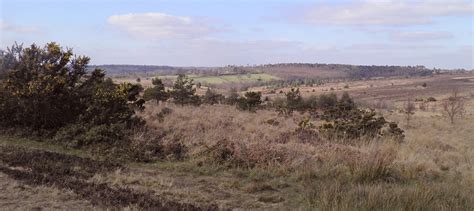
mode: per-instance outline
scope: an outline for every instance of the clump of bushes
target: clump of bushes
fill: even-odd
[[[167,101],[170,96],[169,91],[168,93],[165,89],[165,86],[162,81],[162,80],[158,78],[154,78],[153,80],[152,78],[152,83],[153,87],[149,88],[144,91],[143,98],[146,101],[154,100],[158,103],[161,101]]]
[[[319,128],[319,132],[330,139],[357,139],[363,137],[367,137],[371,138],[384,136],[393,138],[401,141],[404,137],[403,132],[396,123],[387,121],[382,117],[376,115],[375,111],[371,110],[359,109],[354,101],[347,92],[343,93],[339,100],[335,93],[323,94],[318,97],[312,96],[306,99],[301,98],[298,89],[292,89],[286,95],[286,99],[278,98],[273,101],[273,107],[281,114],[289,115],[296,110],[302,112],[309,111],[311,117],[320,118],[325,121]],[[313,126],[308,118],[301,121],[296,132],[309,131],[307,126]],[[316,110],[324,111],[321,117]]]
[[[135,115],[136,111],[144,108],[144,100],[139,98],[139,93],[143,90],[141,86],[129,83],[115,84],[110,79],[106,79],[104,71],[97,69],[88,72],[87,66],[90,60],[88,57],[82,56],[75,57],[71,49],[65,50],[55,43],[48,43],[43,47],[39,47],[34,44],[24,49],[16,45],[6,52],[2,59],[9,58],[8,65],[2,65],[2,69],[6,74],[6,79],[0,82],[0,126],[4,128],[11,128],[27,130],[41,136],[50,136],[59,143],[76,148],[91,146],[106,146],[104,147],[91,147],[91,149],[106,149],[112,151],[119,148],[123,149],[127,147],[129,143],[128,137],[133,129],[143,125],[144,121]]]
[[[144,101],[137,96],[142,89],[139,85],[133,85],[129,83],[115,84],[110,80],[106,80],[104,72],[98,68],[90,72],[86,70],[90,59],[84,56],[74,57],[71,50],[63,50],[57,43],[50,43],[41,48],[33,44],[31,47],[9,53],[8,57],[14,58],[6,68],[7,76],[6,80],[1,83],[2,96],[9,96],[0,98],[2,118],[1,122],[6,126],[31,128],[35,130],[56,130],[71,124],[90,124],[95,125],[126,124],[128,128],[138,121],[134,115],[136,109],[142,109]]]
[[[239,109],[247,111],[255,111],[262,103],[261,96],[262,96],[261,92],[256,92],[248,91],[250,92],[246,92],[244,96],[239,98],[238,100],[238,104],[237,105]]]
[[[328,138],[334,140],[358,139],[362,137],[374,138],[383,136],[392,138],[399,141],[403,140],[404,137],[403,132],[396,123],[386,121],[384,117],[377,116],[374,110],[366,110],[357,108],[353,105],[347,102],[339,101],[339,103],[334,107],[325,111],[322,118],[327,121],[319,127],[319,131]]]
[[[215,104],[222,103],[225,101],[225,97],[221,94],[220,94],[209,88],[208,88],[205,94],[202,98],[202,102],[206,104],[210,104],[211,105]]]

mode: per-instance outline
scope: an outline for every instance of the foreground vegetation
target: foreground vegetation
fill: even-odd
[[[203,96],[196,93],[197,85],[192,78],[180,74],[169,88],[158,78],[152,80],[153,86],[146,89],[130,83],[116,84],[106,78],[101,70],[87,71],[88,57],[73,57],[73,53],[53,43],[41,48],[33,45],[27,49],[17,45],[2,56],[2,76],[0,102],[0,173],[33,187],[45,187],[70,191],[72,195],[91,204],[84,206],[104,208],[209,210],[220,209],[298,209],[427,210],[474,210],[474,186],[472,166],[474,147],[471,136],[474,119],[472,109],[463,110],[461,119],[459,113],[452,116],[457,121],[449,121],[442,115],[444,102],[461,102],[471,109],[473,100],[467,96],[430,102],[431,110],[401,105],[396,109],[380,108],[376,110],[358,104],[346,93],[339,96],[334,93],[302,97],[299,89],[289,89],[282,98],[267,98],[260,92],[239,93],[235,90],[223,94],[209,88]]]

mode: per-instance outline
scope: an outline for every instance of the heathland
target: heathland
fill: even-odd
[[[52,43],[41,48],[35,45],[25,48],[17,45],[0,55],[0,207],[7,209],[109,209],[208,210],[226,209],[411,210],[474,210],[474,137],[474,73],[467,71],[448,71],[421,67],[331,65],[327,64],[282,64],[238,67],[234,66],[210,68],[145,67],[119,66],[88,66],[88,57],[74,57],[72,52]]]

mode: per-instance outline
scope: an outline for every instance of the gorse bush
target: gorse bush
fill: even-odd
[[[127,132],[125,124],[99,125],[88,126],[79,124],[72,124],[62,128],[57,132],[53,138],[53,140],[59,143],[62,143],[69,147],[76,148],[80,148],[93,145],[93,146],[97,146],[101,145],[105,148],[109,148],[115,145],[124,143],[127,137]]]
[[[1,121],[6,126],[32,128],[36,130],[55,130],[67,125],[80,122],[86,124],[105,124],[124,123],[130,126],[136,121],[134,117],[134,110],[142,108],[143,101],[137,98],[141,89],[139,85],[125,84],[116,85],[109,80],[105,80],[103,70],[97,69],[88,74],[87,68],[90,58],[82,56],[74,57],[71,49],[63,50],[57,43],[50,43],[41,48],[33,44],[28,48],[15,51],[9,51],[5,57],[10,58],[9,64],[6,68],[7,76],[1,87],[2,97],[0,97]],[[20,49],[17,45],[11,49]]]
[[[365,110],[354,107],[349,107],[341,102],[338,105],[325,111],[322,117],[326,122],[319,127],[320,132],[330,139],[357,139],[363,137],[367,137],[372,138],[384,136],[393,138],[400,141],[404,138],[403,132],[396,123],[386,121],[384,117],[377,116],[374,110]]]

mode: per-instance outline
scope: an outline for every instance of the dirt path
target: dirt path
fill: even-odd
[[[90,204],[98,208],[119,208],[130,207],[143,209],[164,210],[214,210],[218,208],[214,205],[203,207],[199,207],[192,204],[182,203],[165,199],[155,196],[151,193],[140,192],[124,187],[116,187],[103,183],[96,183],[87,181],[92,177],[98,173],[102,173],[123,168],[122,166],[114,163],[100,161],[68,155],[39,150],[32,150],[20,147],[8,146],[0,146],[0,172],[12,179],[18,180],[27,185],[35,188],[42,187],[49,187],[45,189],[58,189],[71,193],[71,195],[76,195],[78,199],[90,201]],[[16,186],[11,187],[5,185],[0,196],[9,194]],[[22,206],[22,204],[8,200],[7,205],[12,206]],[[43,208],[40,203],[38,207]],[[56,198],[53,193],[52,198]],[[30,195],[34,195],[33,191]]]

